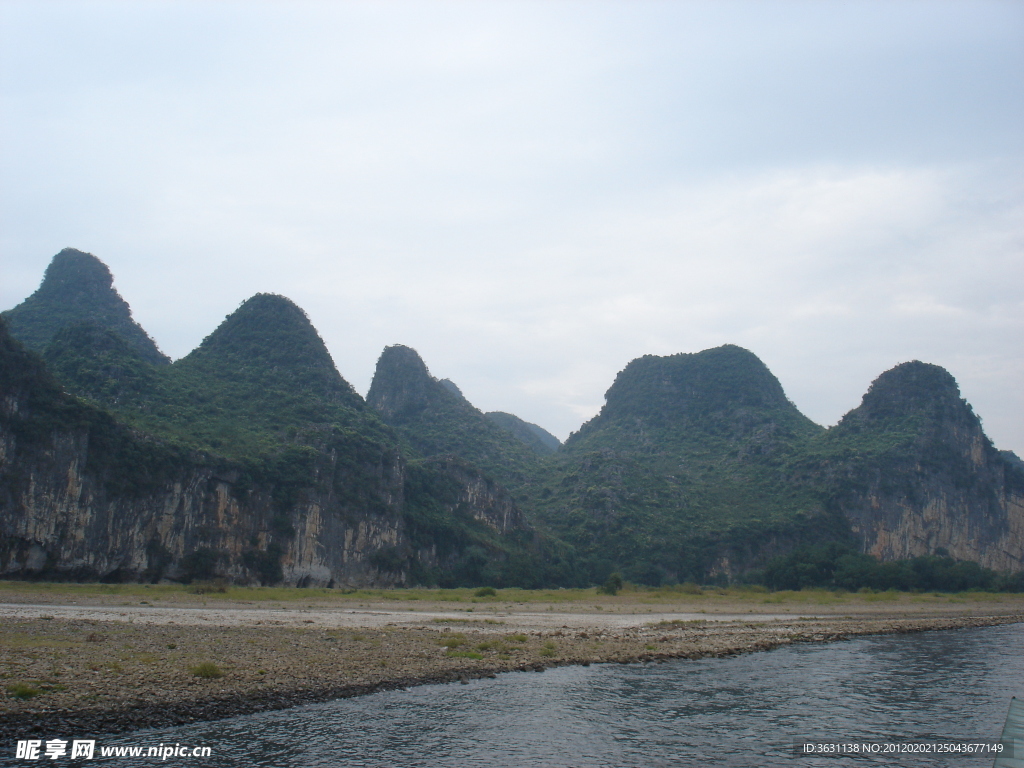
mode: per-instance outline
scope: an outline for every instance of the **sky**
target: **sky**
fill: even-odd
[[[827,426],[855,407],[878,374],[914,358],[949,369],[998,447],[1024,452],[1024,1],[660,1],[502,2],[69,2],[0,0],[0,310],[13,307],[35,290],[51,257],[66,246],[93,253],[108,265],[137,319],[170,357],[181,358],[256,291],[287,295],[308,313],[344,377],[365,395],[383,346],[402,343],[418,350],[435,377],[452,379],[479,409],[512,412],[564,438],[599,410],[616,373],[637,356],[696,352],[729,342],[748,348],[765,362],[803,413]]]

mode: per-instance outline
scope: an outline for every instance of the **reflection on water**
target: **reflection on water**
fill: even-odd
[[[726,659],[682,660],[660,664],[569,667],[539,673],[513,673],[464,685],[428,686],[199,725],[127,734],[103,744],[208,744],[214,748],[213,759],[180,761],[181,765],[296,767],[343,766],[682,766],[992,765],[992,758],[906,756],[899,759],[796,757],[792,744],[808,740],[998,739],[1011,695],[1024,696],[1024,624],[1004,627],[865,638],[827,645],[803,645]]]

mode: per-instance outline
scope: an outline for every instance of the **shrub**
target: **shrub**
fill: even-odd
[[[205,679],[218,679],[225,675],[216,664],[212,662],[203,662],[190,669],[195,676]]]
[[[24,700],[32,698],[43,692],[39,689],[34,687],[26,683],[15,683],[7,686],[7,690],[13,697]]]
[[[474,592],[474,597],[482,597],[497,596],[497,593],[495,589],[491,587],[481,587]]]
[[[604,584],[597,589],[599,593],[611,595],[615,595],[623,588],[623,581],[621,575],[617,572],[609,575]]]
[[[454,649],[466,644],[466,637],[460,633],[451,636],[443,638],[438,641],[438,644],[449,649]]]

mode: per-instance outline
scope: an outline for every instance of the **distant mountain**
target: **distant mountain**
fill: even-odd
[[[133,320],[130,308],[113,287],[113,278],[108,268],[93,255],[67,247],[53,258],[37,291],[16,307],[3,313],[10,333],[30,349],[42,353],[56,334],[66,326],[86,321],[116,333],[146,361],[158,366],[170,362],[143,329]]]
[[[465,400],[465,398],[461,390],[454,382],[449,379],[439,379],[439,383],[451,392],[461,398]]]
[[[69,326],[57,333],[44,354],[49,365],[69,390],[108,408],[138,428],[197,448],[237,457],[274,450],[279,446],[318,440],[331,425],[355,429],[387,442],[395,437],[383,435],[379,419],[337,371],[327,349],[303,311],[285,297],[259,293],[246,301],[192,352],[169,366],[153,366],[114,332],[89,322]]]
[[[534,491],[535,512],[555,533],[577,547],[592,581],[615,568],[636,581],[722,578],[737,575],[799,545],[833,541],[889,561],[944,553],[1000,571],[1024,570],[1024,472],[1016,461],[994,449],[948,371],[915,360],[885,372],[874,382],[860,405],[827,431],[805,419],[786,398],[776,379],[753,354],[735,347],[722,347],[691,355],[642,358],[626,367],[610,390],[601,413],[570,438]]]
[[[480,583],[530,585],[542,584],[559,556],[558,549],[535,537],[508,496],[473,468],[451,461],[407,462],[383,424],[360,431],[357,424],[326,426],[321,434],[301,433],[302,443],[266,445],[268,452],[243,454],[232,446],[230,459],[132,429],[101,408],[66,393],[40,360],[12,338],[0,320],[0,577],[21,578],[145,581],[227,578],[243,583],[283,583],[302,586]],[[111,338],[96,334],[99,350]],[[378,421],[364,405],[367,423]],[[316,419],[337,414],[328,407]]]
[[[899,365],[879,376],[864,396],[861,405],[809,445],[803,461],[822,481],[827,505],[847,519],[863,551],[887,561],[943,552],[996,570],[1013,571],[1024,569],[1024,469],[1011,453],[997,451],[983,431],[979,418],[961,397],[955,379],[942,367],[914,361]]]
[[[436,380],[415,350],[397,345],[383,351],[365,402],[342,377],[305,312],[283,296],[259,293],[243,303],[188,356],[169,365],[114,291],[109,271],[95,257],[68,249],[55,257],[38,292],[0,319],[0,575],[23,578],[188,579],[221,576],[244,582],[330,585],[408,584],[583,585],[603,582],[613,570],[635,582],[723,581],[785,566],[786,583],[803,584],[803,558],[830,551],[832,567],[850,552],[849,567],[912,558],[954,569],[959,559],[1004,572],[1024,572],[1024,465],[1013,452],[996,450],[947,370],[915,360],[879,375],[857,407],[829,430],[812,423],[788,400],[779,381],[753,353],[731,344],[691,354],[643,357],[629,363],[610,386],[603,409],[562,445],[544,430],[507,413],[478,411],[451,380]],[[6,329],[11,325],[43,356],[27,350]],[[812,583],[830,583],[824,571]]]
[[[501,412],[488,412],[484,415],[498,426],[510,433],[539,455],[546,456],[553,454],[562,445],[558,439],[538,425],[527,422],[512,414]]]
[[[302,310],[284,297],[260,293],[245,302],[189,355],[171,365],[148,358],[102,313],[81,302],[73,322],[59,326],[44,348],[45,362],[25,350],[0,326],[0,457],[0,575],[121,580],[229,577],[244,582],[307,584],[535,584],[564,570],[565,552],[533,532],[508,494],[475,467],[445,456],[430,461],[413,454],[340,375],[322,341]],[[91,285],[98,273],[111,285],[107,268],[90,256],[70,259],[85,272],[48,271],[63,278],[68,295],[76,294],[75,274]]]
[[[705,578],[716,573],[729,574],[741,563],[748,564],[757,552],[792,546],[797,541],[846,534],[843,522],[822,509],[819,491],[811,484],[792,483],[792,463],[812,438],[825,431],[801,414],[786,397],[779,382],[756,356],[744,349],[729,345],[698,353],[643,357],[628,364],[608,390],[603,410],[568,439],[542,481],[533,490],[539,518],[581,551],[593,580],[601,581],[609,570],[621,570],[628,578],[646,583]]]
[[[192,352],[172,365],[167,376],[167,406],[155,412],[160,420],[218,450],[242,447],[247,450],[267,441],[296,442],[307,428],[323,429],[333,424],[370,433],[380,433],[380,421],[337,370],[324,344],[303,311],[285,297],[259,293],[246,301]]]
[[[419,454],[425,457],[453,455],[477,467],[515,493],[528,482],[538,460],[537,455],[507,431],[499,427],[465,399],[452,382],[444,383],[431,376],[426,366],[416,351],[401,345],[386,347],[379,359],[367,398],[369,405],[378,411],[385,422],[397,430]]]

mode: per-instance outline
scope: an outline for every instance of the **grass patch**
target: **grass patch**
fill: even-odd
[[[380,589],[358,589],[236,586],[223,582],[194,582],[190,584],[116,584],[12,581],[0,580],[0,594],[20,594],[31,600],[34,596],[59,597],[75,600],[86,598],[117,598],[133,602],[199,604],[205,596],[214,595],[217,599],[245,603],[277,602],[325,605],[366,604],[376,601],[415,601],[449,603],[462,603],[481,598],[490,602],[494,599],[521,604],[590,603],[596,611],[628,601],[661,603],[698,600],[707,605],[728,601],[761,603],[767,600],[773,603],[803,603],[835,599],[834,594],[825,589],[769,592],[761,585],[706,586],[689,583],[652,587],[624,583],[617,597],[600,595],[598,604],[594,604],[594,588],[532,590],[513,588],[494,589],[495,594],[477,594],[492,587],[440,589],[410,588]],[[958,594],[958,598],[980,601],[1003,601],[1020,597],[1012,593],[970,592]],[[927,596],[939,601],[949,600],[951,592]],[[850,595],[844,598],[852,602],[865,599],[864,595]]]
[[[23,700],[27,700],[48,692],[54,692],[63,691],[67,689],[66,685],[50,681],[33,680],[12,683],[6,686],[6,690],[10,696]]]
[[[224,673],[214,662],[203,662],[191,668],[191,672],[197,677],[205,679],[218,679],[224,677]]]
[[[482,654],[474,651],[458,651],[450,649],[446,653],[446,657],[457,658],[467,658],[479,660],[484,658]]]
[[[42,648],[66,649],[73,648],[78,648],[82,647],[82,641],[60,639],[48,636],[42,636],[34,634],[17,632],[5,635],[2,642],[7,648],[20,650]]]
[[[39,695],[44,691],[25,682],[19,682],[7,686],[8,693],[15,698],[23,700],[27,700]]]

